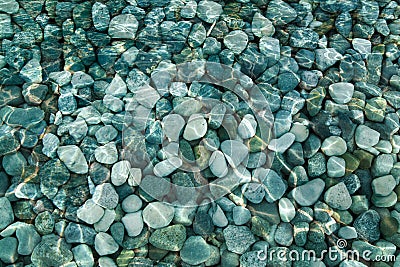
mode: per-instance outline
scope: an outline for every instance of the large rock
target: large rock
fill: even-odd
[[[69,145],[65,146],[62,146],[57,149],[57,153],[59,157],[61,160],[69,170],[75,173],[80,174],[84,174],[88,172],[88,165],[84,156],[84,155],[78,146],[74,145]]]
[[[55,266],[60,266],[71,261],[73,259],[73,255],[65,241],[61,238],[53,234],[42,237],[42,241],[36,246],[31,256],[32,263],[38,266],[48,267]]]
[[[4,229],[10,224],[14,221],[14,215],[12,207],[10,202],[6,197],[2,197],[1,199],[0,197],[0,230],[2,230]]]
[[[112,19],[109,25],[108,32],[111,37],[117,39],[135,39],[135,38],[139,23],[138,22],[134,15],[130,14],[124,14],[116,16]]]

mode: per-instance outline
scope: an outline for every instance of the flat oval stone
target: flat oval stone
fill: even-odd
[[[180,256],[185,263],[192,265],[197,265],[202,263],[208,260],[211,255],[210,245],[208,245],[204,239],[200,236],[190,236],[185,242],[180,252]]]
[[[96,235],[95,240],[95,248],[98,254],[101,256],[112,254],[116,252],[118,250],[119,246],[115,241],[112,236],[106,233],[101,232]]]
[[[246,33],[240,30],[235,30],[227,34],[224,38],[224,43],[226,47],[236,54],[240,54],[246,47],[248,42],[248,37]]]
[[[243,118],[238,127],[238,133],[243,139],[247,139],[252,137],[256,134],[257,122],[254,117],[254,116],[250,114],[246,114]]]
[[[224,155],[221,151],[218,150],[213,152],[209,160],[209,167],[211,171],[215,176],[220,177],[224,177],[228,172],[228,168]]]
[[[155,230],[152,234],[149,239],[150,244],[160,249],[171,251],[180,251],[186,239],[186,228],[180,224],[169,226],[164,228]]]
[[[344,82],[338,82],[340,83],[335,83],[330,85],[329,88],[329,93],[332,98],[336,103],[340,104],[344,104],[348,103],[351,99],[353,95],[354,91],[354,85],[350,83]]]
[[[124,225],[127,232],[128,236],[132,237],[136,237],[137,236],[142,232],[144,225],[142,215],[142,211],[136,211],[138,212],[128,213],[123,217],[122,217],[121,221]]]
[[[207,123],[203,116],[200,114],[194,114],[190,116],[187,124],[184,131],[183,136],[186,140],[191,141],[196,140],[202,137],[206,134],[207,130]]]
[[[280,199],[278,204],[279,212],[281,219],[284,222],[289,222],[295,217],[296,213],[293,203],[287,198],[283,198],[281,199]]]
[[[355,141],[357,145],[361,148],[366,149],[364,148],[369,148],[375,145],[379,142],[380,134],[378,131],[374,130],[367,126],[363,125],[359,125],[356,130],[355,133]]]
[[[346,143],[341,137],[335,136],[330,136],[324,140],[321,146],[321,149],[324,154],[328,156],[338,156],[342,155],[346,153],[347,147]]]
[[[325,187],[325,183],[322,179],[318,178],[317,178],[310,181],[303,185],[297,187],[292,190],[290,194],[292,195],[296,202],[302,206],[310,206],[314,204],[319,198],[323,191]]]
[[[248,149],[242,142],[234,140],[227,140],[221,143],[221,149],[225,156],[229,164],[234,168],[235,168],[247,157],[248,153]]]
[[[170,224],[174,216],[174,209],[172,206],[165,204],[161,202],[153,202],[151,203],[150,203],[144,208],[143,213],[143,219],[146,224],[150,227],[156,229],[162,228]]]
[[[341,182],[331,187],[325,192],[324,199],[325,201],[330,207],[341,210],[345,210],[349,209],[352,203],[352,200],[350,195],[346,186],[343,182]]]
[[[185,120],[178,114],[169,114],[164,117],[162,121],[162,127],[165,134],[167,138],[169,138],[170,142],[174,142],[178,141],[182,130],[185,125]]]

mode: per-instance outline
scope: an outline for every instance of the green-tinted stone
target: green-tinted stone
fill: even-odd
[[[356,196],[352,196],[352,204],[350,208],[351,211],[356,214],[359,214],[363,212],[368,210],[369,205],[368,200],[365,195],[354,195]]]
[[[389,216],[384,216],[380,222],[380,230],[384,237],[390,237],[394,235],[397,231],[399,226],[399,222],[394,218]]]
[[[307,109],[310,115],[313,116],[317,114],[321,109],[322,107],[322,103],[326,95],[326,91],[325,88],[321,87],[319,87],[312,90],[311,91],[308,95],[306,102]]]
[[[209,161],[211,155],[210,151],[205,148],[205,146],[203,146],[199,145],[194,148],[195,158],[196,158],[196,162],[200,169],[204,169],[204,168],[208,167]]]
[[[247,140],[246,144],[248,148],[251,153],[263,151],[267,148],[268,144],[261,138],[259,136],[255,135],[255,136]]]
[[[370,153],[364,150],[355,150],[353,154],[359,159],[359,167],[362,169],[367,169],[371,167],[374,156]]]
[[[135,252],[133,250],[129,250],[125,249],[121,251],[121,252],[118,256],[116,260],[118,267],[127,267],[131,261],[135,256]]]
[[[154,231],[150,237],[149,242],[154,246],[161,249],[172,251],[179,251],[182,247],[185,241],[186,237],[186,230],[184,226],[178,224]]]
[[[384,120],[386,105],[387,107],[387,103],[385,99],[380,97],[375,97],[377,98],[373,98],[366,101],[365,110],[365,114],[368,119],[372,121],[378,122],[382,122]]]
[[[341,157],[345,160],[345,164],[346,174],[349,174],[353,172],[357,169],[360,164],[360,160],[355,156],[348,152],[347,152]]]

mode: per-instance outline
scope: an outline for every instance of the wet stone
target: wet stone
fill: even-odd
[[[225,36],[224,41],[225,46],[231,50],[236,54],[240,54],[246,47],[248,42],[248,38],[247,34],[242,31],[238,30],[236,30],[229,33],[229,34]]]
[[[136,35],[136,32],[138,28],[138,22],[134,15],[128,14],[123,14],[115,17],[111,20],[109,25],[108,32],[111,37],[117,39],[117,38],[126,39],[134,39]]]
[[[226,242],[227,248],[230,251],[238,254],[242,254],[256,241],[254,236],[248,227],[244,226],[237,226],[229,225],[223,230],[223,234]]]

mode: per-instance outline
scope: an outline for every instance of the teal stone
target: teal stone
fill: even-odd
[[[199,23],[194,25],[193,25],[188,37],[188,44],[193,48],[201,46],[204,42],[206,38],[206,30],[203,24]]]
[[[184,159],[187,161],[191,162],[195,161],[195,157],[193,151],[193,150],[189,142],[183,139],[179,141],[179,149],[182,154],[183,159]]]
[[[318,68],[322,71],[324,71],[333,65],[343,57],[342,55],[333,48],[326,48],[322,49],[317,49],[315,50],[316,58],[316,64]]]
[[[224,43],[227,48],[231,50],[235,54],[239,54],[246,48],[248,41],[248,37],[246,33],[242,31],[238,30],[236,30],[231,32],[224,37]]]
[[[302,28],[296,30],[291,33],[290,41],[290,45],[293,47],[308,49],[314,49],[316,48],[318,44],[319,38],[318,34],[312,30],[307,28]]]
[[[318,152],[308,160],[308,175],[311,177],[317,177],[325,173],[326,171],[326,161],[324,156],[322,153]]]
[[[349,37],[349,35],[352,29],[352,18],[349,12],[344,12],[340,14],[339,14],[336,19],[335,21],[335,25],[339,33],[345,37]]]
[[[108,27],[110,20],[110,16],[109,11],[106,5],[102,4],[103,3],[96,2],[92,7],[92,17],[94,26],[97,30],[101,31],[105,31]]]
[[[18,258],[17,248],[18,242],[16,238],[14,237],[6,237],[0,240],[0,260],[1,260],[5,263],[6,263],[10,264],[15,262]]]
[[[202,20],[208,23],[212,23],[216,21],[222,13],[223,11],[222,6],[218,3],[211,1],[203,0],[198,3],[197,8],[197,16]]]
[[[296,10],[291,7],[290,5],[283,1],[279,0],[275,0],[270,2],[269,3],[267,9],[266,15],[268,19],[270,19],[275,26],[281,26],[289,23],[296,19],[297,15],[297,14]]]
[[[57,236],[53,234],[49,235],[43,236],[42,240],[35,248],[31,256],[31,260],[35,265],[44,266],[59,266],[67,263],[73,259],[73,255],[64,239]]]
[[[184,244],[186,237],[186,228],[180,224],[175,225],[166,227],[162,229],[158,229],[153,232],[149,239],[150,244],[158,248],[165,250],[173,251],[177,251],[181,250],[181,249]]]
[[[216,38],[212,37],[207,37],[204,42],[203,47],[203,53],[206,55],[218,55],[221,50],[221,44]]]
[[[379,225],[381,219],[379,215],[376,211],[372,210],[368,210],[363,213],[356,218],[353,225],[357,231],[361,238],[362,237],[371,242],[377,241],[378,240],[380,236]]]

